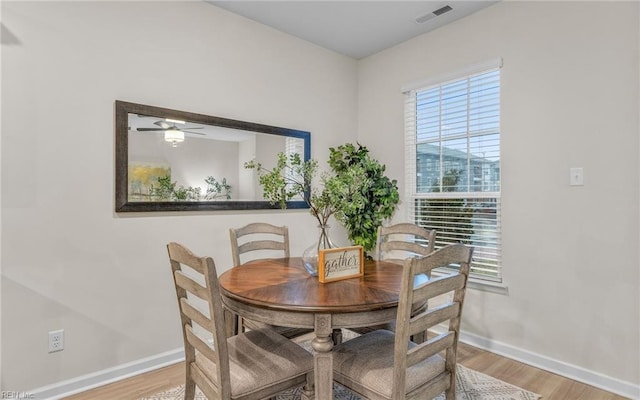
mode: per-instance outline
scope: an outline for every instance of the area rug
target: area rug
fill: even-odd
[[[470,369],[458,364],[456,378],[456,400],[539,400],[541,396],[518,387]],[[143,397],[137,400],[182,400],[184,396],[184,386],[179,386],[149,397]],[[363,400],[362,398],[341,385],[334,382],[333,390],[334,394],[334,400]],[[276,396],[277,400],[301,400],[302,387],[285,391]],[[310,340],[312,333],[295,339],[297,343],[308,351],[312,353]],[[353,331],[343,330],[343,340],[348,340],[358,336]],[[197,388],[195,400],[208,400]],[[444,393],[433,400],[445,400]]]
[[[457,365],[456,396],[456,400],[536,400],[542,397],[536,394],[478,372],[467,368],[461,365]],[[182,400],[184,395],[184,386],[180,386],[152,396],[140,398],[139,400]],[[334,399],[345,400],[362,400],[362,398],[354,394],[339,384],[334,384]],[[297,400],[301,399],[301,388],[299,388],[281,393],[277,396],[277,400]],[[207,400],[203,394],[197,391],[195,400]],[[438,400],[444,400],[444,393],[435,399]]]

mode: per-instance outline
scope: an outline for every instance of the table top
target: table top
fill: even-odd
[[[260,260],[234,267],[222,274],[219,278],[220,287],[223,295],[247,304],[275,310],[281,310],[311,312],[330,312],[338,310],[342,312],[356,312],[397,307],[403,265],[380,261],[368,260],[364,262],[364,276],[324,283],[320,283],[317,277],[311,276],[303,266],[301,257],[276,259]]]

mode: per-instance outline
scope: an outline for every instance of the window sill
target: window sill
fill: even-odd
[[[470,277],[466,286],[470,289],[487,292],[498,294],[507,295],[509,294],[508,290],[508,286],[503,283],[499,282],[494,282],[482,280],[471,278]]]
[[[486,292],[504,295],[509,295],[508,286],[502,282],[496,282],[469,277],[467,284],[467,288],[470,289]],[[433,275],[436,276],[446,275],[446,273],[439,272],[437,271],[433,271]]]

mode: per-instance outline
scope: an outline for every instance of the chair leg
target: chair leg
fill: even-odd
[[[311,372],[306,375],[306,383],[302,389],[301,400],[312,400],[315,398],[314,385],[314,374],[315,373]]]
[[[240,323],[240,317],[236,314],[225,308],[224,310],[225,322],[225,328],[227,337],[235,336],[239,333]]]
[[[456,394],[455,387],[453,387],[445,391],[445,399],[448,400],[456,400]]]
[[[195,396],[195,387],[196,389],[195,381],[187,377],[185,385],[185,389],[184,400],[194,400]]]
[[[332,334],[332,340],[335,346],[342,343],[342,330],[340,329],[333,329]]]
[[[425,332],[421,332],[412,336],[411,339],[414,343],[420,344],[424,342],[425,340]]]
[[[456,400],[456,384],[455,386],[456,380],[456,371],[454,370],[450,375],[450,380],[449,387],[445,392],[445,399],[448,400]]]

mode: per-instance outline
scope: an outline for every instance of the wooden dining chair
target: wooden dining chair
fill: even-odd
[[[398,224],[387,226],[379,226],[377,233],[377,238],[375,254],[378,260],[383,260],[402,264],[407,258],[415,256],[424,256],[434,251],[436,230],[428,230],[412,223],[398,223]]]
[[[230,228],[230,234],[232,254],[232,258],[234,265],[239,265],[253,259],[290,257],[288,226],[277,226],[261,222],[258,223],[251,223],[240,228]],[[244,256],[248,253],[252,254]]]
[[[197,257],[185,247],[177,243],[169,243],[167,246],[177,295],[184,341],[186,374],[185,381],[185,400],[193,400],[196,386],[210,399],[258,400],[274,396],[278,393],[293,387],[305,386],[303,395],[307,398],[313,395],[313,356],[301,347],[270,329],[259,329],[227,337],[223,308],[215,265],[211,257]]]
[[[277,226],[266,223],[261,222],[257,223],[251,223],[240,228],[230,228],[230,237],[233,262],[235,266],[258,259],[271,258],[288,258],[290,254],[288,226]],[[312,332],[312,329],[284,327],[269,325],[260,322],[237,317],[237,331],[241,332],[247,329],[254,329],[269,328],[273,329],[280,334],[291,339]]]
[[[473,248],[460,244],[451,244],[426,256],[405,260],[396,323],[396,331],[377,330],[335,346],[333,352],[334,380],[366,398],[375,400],[432,399],[444,391],[448,400],[455,400],[455,386],[457,346],[460,330],[460,322]],[[432,278],[419,285],[414,285],[415,275],[428,274],[435,268],[450,265],[459,266],[459,270],[451,274]],[[412,305],[416,302],[423,302],[440,295],[453,295],[445,303],[412,316]],[[410,340],[410,336],[444,323],[448,326],[446,331],[418,344]]]
[[[417,225],[409,223],[398,223],[398,224],[387,226],[380,226],[377,231],[377,238],[375,254],[377,259],[398,264],[403,264],[407,258],[417,256],[426,256],[434,251],[436,230],[428,230]],[[380,329],[394,330],[393,323],[379,325],[366,327],[352,328],[351,330],[357,333],[362,334]],[[413,305],[415,306],[414,313],[423,311],[427,307],[427,303]],[[413,340],[420,343],[424,341],[424,335],[420,334],[416,334],[413,338]]]

